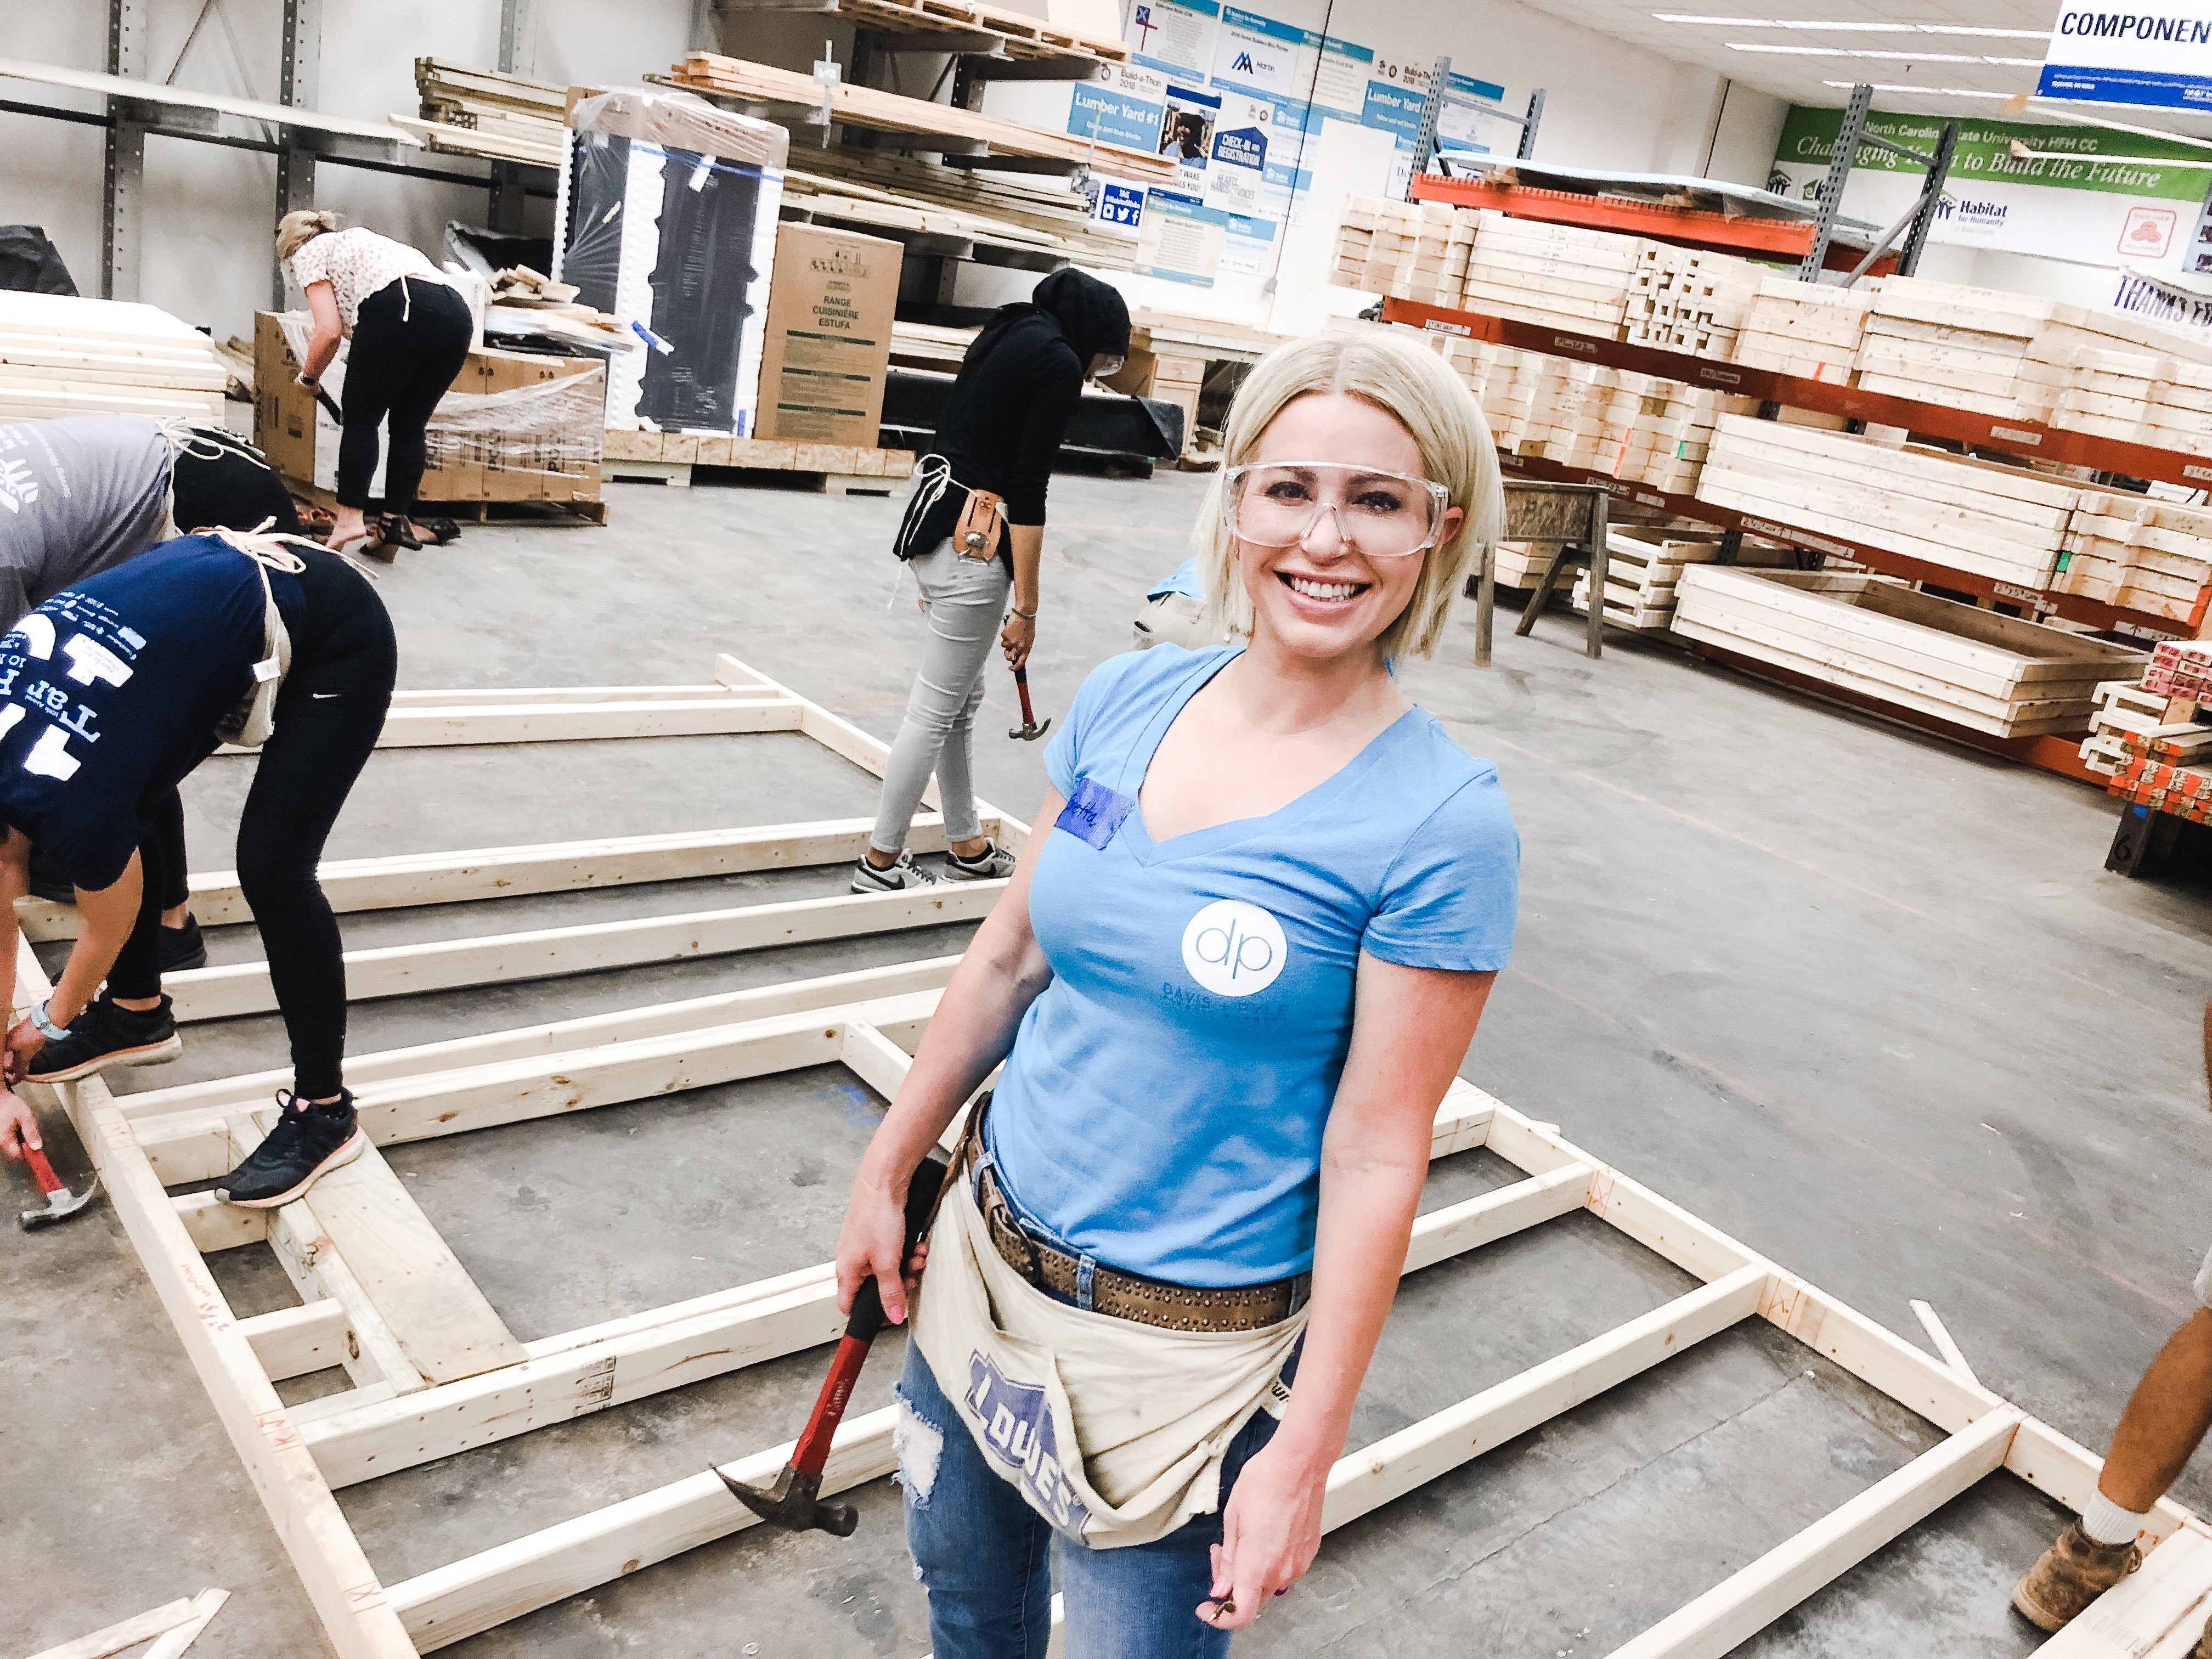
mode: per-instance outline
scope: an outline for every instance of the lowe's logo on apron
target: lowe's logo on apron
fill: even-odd
[[[1043,1388],[1009,1382],[992,1361],[978,1352],[971,1354],[969,1386],[964,1402],[983,1428],[985,1449],[1020,1474],[1019,1484],[1030,1502],[1063,1531],[1079,1536],[1089,1516],[1088,1508],[1076,1498],[1058,1460],[1054,1429]]]

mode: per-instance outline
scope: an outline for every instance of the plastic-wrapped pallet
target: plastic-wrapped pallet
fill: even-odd
[[[1867,287],[1846,289],[1771,275],[1763,276],[1746,310],[1738,335],[1734,362],[1802,378],[1846,385],[1854,383],[1855,365],[1873,295]]]
[[[2074,508],[2085,492],[2078,486],[2014,468],[1912,447],[1897,447],[1844,433],[1730,415],[1720,418],[1696,493],[1703,501],[1773,518],[1782,523],[2033,589],[2048,588],[2068,539]]]

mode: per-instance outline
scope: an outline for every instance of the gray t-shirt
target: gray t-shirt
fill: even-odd
[[[12,622],[75,582],[135,556],[159,541],[167,525],[174,449],[153,417],[129,416],[85,416],[0,426],[0,623]]]

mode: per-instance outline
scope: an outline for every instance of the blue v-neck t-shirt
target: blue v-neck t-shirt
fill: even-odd
[[[1010,1197],[1043,1228],[1103,1264],[1174,1283],[1211,1287],[1266,1282],[1308,1270],[1313,1254],[1322,1133],[1350,1042],[1359,955],[1421,969],[1479,972],[1506,965],[1516,915],[1519,841],[1493,767],[1467,756],[1425,710],[1409,709],[1332,777],[1274,812],[1153,842],[1136,800],[1155,751],[1179,712],[1237,652],[1159,647],[1111,659],[1090,674],[1045,758],[1053,784],[1069,804],[1040,850],[1030,896],[1030,923],[1054,976],[1024,1015],[988,1119],[988,1138]]]

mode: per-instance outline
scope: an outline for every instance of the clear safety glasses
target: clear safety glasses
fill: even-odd
[[[1243,465],[1229,470],[1224,483],[1229,529],[1238,539],[1257,546],[1280,547],[1303,543],[1325,514],[1332,515],[1339,541],[1370,557],[1408,556],[1437,544],[1450,502],[1446,487],[1430,480],[1339,463],[1290,461]]]

